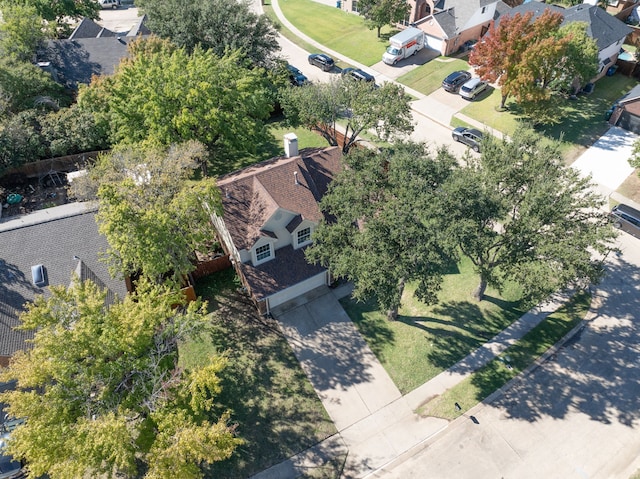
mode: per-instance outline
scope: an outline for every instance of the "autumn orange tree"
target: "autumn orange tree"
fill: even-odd
[[[501,17],[499,23],[493,25],[485,36],[476,46],[470,56],[469,61],[481,78],[499,85],[501,89],[501,108],[504,108],[507,100],[511,95],[524,106],[530,105],[548,100],[553,92],[570,88],[590,79],[597,73],[598,63],[598,51],[595,41],[586,34],[586,24],[575,22],[562,27],[563,17],[561,13],[547,9],[535,20],[532,12]]]

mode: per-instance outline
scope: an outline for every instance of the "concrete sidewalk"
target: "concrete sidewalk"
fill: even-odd
[[[336,424],[339,433],[303,452],[254,476],[254,479],[294,479],[314,468],[320,468],[331,460],[344,457],[343,478],[360,478],[371,474],[427,441],[448,426],[449,421],[431,417],[421,417],[415,413],[417,408],[454,386],[490,361],[521,338],[547,316],[567,301],[571,295],[556,295],[548,301],[532,309],[490,341],[450,368],[408,394],[401,396],[339,304],[338,299],[350,293],[349,287],[335,290],[315,291],[305,299],[298,298],[293,305],[284,305],[282,309],[274,312],[291,346],[328,412]]]

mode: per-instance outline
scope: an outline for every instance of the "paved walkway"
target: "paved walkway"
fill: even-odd
[[[567,301],[569,296],[557,295],[527,313],[480,348],[450,368],[408,394],[401,396],[336,299],[350,293],[350,290],[315,291],[310,297],[301,299],[274,313],[302,366],[339,431],[336,435],[299,454],[256,475],[253,479],[284,479],[295,478],[338,457],[345,457],[342,477],[357,478],[368,476],[423,444],[448,426],[449,422],[441,419],[420,417],[413,412],[426,402],[454,386],[490,361],[521,338],[547,316]],[[439,101],[436,95],[427,96],[404,86],[407,92],[417,98],[412,104],[413,111],[449,129],[452,115],[479,129],[486,130],[486,126],[458,112],[456,108]],[[380,81],[394,81],[390,76],[354,61],[320,44],[302,33],[283,16],[277,0],[272,0],[272,7],[282,24],[307,42],[338,59],[371,73]],[[502,137],[501,132],[491,131],[495,136]]]
[[[349,286],[333,290],[320,288],[273,311],[288,341],[338,430],[338,434],[301,453],[254,476],[254,479],[293,479],[315,467],[321,467],[331,459],[345,457],[342,477],[349,478],[365,477],[395,460],[411,449],[422,444],[447,427],[449,421],[431,417],[421,417],[414,413],[417,408],[458,383],[491,360],[515,342],[568,299],[567,295],[559,295],[530,311],[487,343],[455,365],[405,396],[401,395],[342,308],[338,299],[351,293]]]

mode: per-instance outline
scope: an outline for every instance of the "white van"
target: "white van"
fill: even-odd
[[[117,9],[120,5],[120,0],[98,0],[99,5],[100,3],[101,9],[109,9],[109,8],[113,9]]]

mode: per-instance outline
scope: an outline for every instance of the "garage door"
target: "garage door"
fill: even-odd
[[[426,46],[431,49],[436,50],[442,53],[443,39],[438,38],[430,35],[425,35],[426,39]]]
[[[328,273],[324,271],[319,274],[272,295],[267,298],[269,310],[309,291],[316,288],[327,284],[326,278]]]

